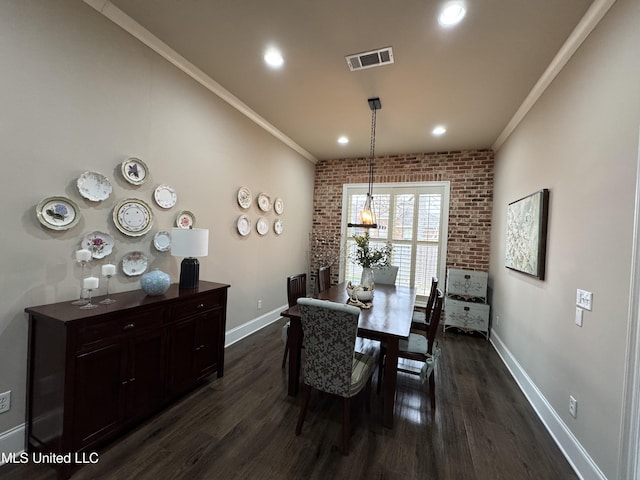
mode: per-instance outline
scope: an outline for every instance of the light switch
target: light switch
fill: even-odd
[[[581,308],[587,310],[592,311],[592,296],[593,296],[592,292],[584,291],[586,290],[577,289],[576,300],[576,305]]]
[[[580,327],[582,327],[583,313],[583,309],[576,307],[575,318],[575,324]]]

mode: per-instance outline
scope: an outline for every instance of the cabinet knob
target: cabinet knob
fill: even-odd
[[[126,385],[128,382],[128,380],[124,380],[120,383],[123,385]]]
[[[200,345],[194,349],[197,351],[204,349],[205,345],[203,344],[201,345]]]
[[[130,383],[135,382],[136,378],[134,377],[131,378],[127,381]]]
[[[202,303],[198,304],[196,308],[199,309],[201,309],[205,307],[206,306]]]
[[[127,330],[131,329],[135,327],[135,323],[132,322],[124,325],[123,330]]]

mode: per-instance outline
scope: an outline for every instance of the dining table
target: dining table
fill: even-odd
[[[395,397],[396,393],[399,341],[409,337],[416,296],[416,288],[381,284],[374,287],[373,298],[370,308],[361,308],[358,325],[358,337],[380,341],[385,345],[386,353],[382,390],[383,396],[383,425],[388,428],[393,428]],[[303,339],[300,310],[297,304],[280,313],[282,316],[288,318],[290,322],[288,333],[289,351],[288,394],[296,397],[300,386],[301,356]],[[349,299],[346,289],[347,283],[340,283],[316,295],[315,298],[346,304]]]

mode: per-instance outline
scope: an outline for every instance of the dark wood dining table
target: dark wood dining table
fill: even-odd
[[[412,318],[416,295],[416,289],[393,285],[376,285],[371,309],[361,309],[358,327],[358,336],[383,342],[386,347],[386,355],[383,390],[383,426],[393,429],[394,409],[397,379],[397,369],[399,340],[408,338],[410,331]],[[299,306],[295,305],[280,314],[284,317],[289,318],[290,324],[288,336],[289,346],[289,371],[288,394],[295,397],[299,391],[301,364],[302,330]],[[331,287],[315,297],[340,303],[345,303],[349,300],[346,290],[346,282]]]

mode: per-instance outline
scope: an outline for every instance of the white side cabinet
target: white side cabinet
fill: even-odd
[[[444,322],[444,331],[448,328],[455,328],[478,331],[488,339],[490,330],[489,320],[490,316],[490,307],[487,303],[487,284],[488,276],[486,272],[458,269],[448,269],[446,287]]]

